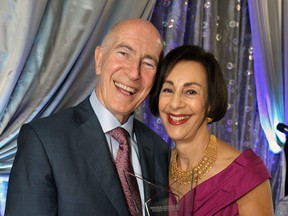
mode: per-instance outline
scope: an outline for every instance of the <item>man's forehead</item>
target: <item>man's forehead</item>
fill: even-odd
[[[150,59],[154,61],[156,62],[154,63],[158,63],[160,54],[161,54],[161,49],[158,53],[157,50],[158,49],[143,49],[144,46],[133,46],[133,44],[130,44],[125,42],[121,42],[116,44],[115,45],[113,49],[117,51],[117,50],[122,49],[132,53],[134,55],[141,55],[141,58],[144,59]]]

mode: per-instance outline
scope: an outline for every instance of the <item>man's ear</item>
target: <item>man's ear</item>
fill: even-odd
[[[95,57],[94,55],[95,59],[96,73],[96,75],[100,75],[101,71],[102,55],[102,47],[98,46],[97,46],[95,50]]]

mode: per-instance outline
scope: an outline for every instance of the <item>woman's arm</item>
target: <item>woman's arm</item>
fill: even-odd
[[[269,180],[266,180],[248,193],[246,194],[237,201],[238,206],[239,210],[239,214],[242,216],[252,216],[250,215],[257,216],[273,216],[274,214],[272,198],[271,186],[270,185]]]

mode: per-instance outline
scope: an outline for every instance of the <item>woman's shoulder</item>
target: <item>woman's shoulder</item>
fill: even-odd
[[[226,168],[229,165],[237,158],[241,155],[242,152],[236,148],[226,143],[221,140],[217,139],[217,164],[221,167],[219,167],[221,170]]]
[[[218,167],[219,165],[218,170],[224,170],[228,167],[233,164],[233,169],[238,169],[240,175],[240,169],[244,176],[245,174],[247,177],[249,172],[253,176],[259,176],[259,178],[264,179],[271,177],[269,172],[263,161],[260,156],[257,155],[253,150],[249,148],[243,151],[243,152],[232,146],[222,141],[219,141],[217,159]],[[255,169],[258,170],[257,175],[255,175]]]

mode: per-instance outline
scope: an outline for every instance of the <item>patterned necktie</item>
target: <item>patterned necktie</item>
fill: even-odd
[[[116,158],[115,162],[117,170],[122,186],[129,209],[131,215],[134,216],[142,215],[142,212],[140,195],[136,178],[137,177],[131,176],[134,175],[134,171],[130,160],[130,147],[128,141],[128,136],[129,136],[128,132],[124,129],[120,127],[119,127],[109,131],[109,133],[115,140],[119,142],[119,147]],[[131,173],[132,175],[128,174]]]

